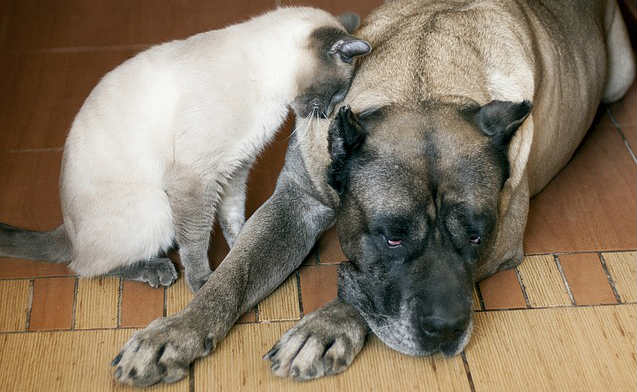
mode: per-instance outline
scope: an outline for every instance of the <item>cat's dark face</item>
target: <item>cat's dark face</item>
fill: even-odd
[[[356,38],[345,31],[334,27],[320,27],[311,33],[309,46],[310,54],[313,58],[311,71],[304,74],[299,78],[298,83],[300,94],[293,100],[292,107],[298,116],[307,117],[313,115],[321,117],[326,117],[330,115],[336,105],[344,99],[349,89],[353,77],[356,57],[367,54],[371,51],[371,46],[366,41]]]

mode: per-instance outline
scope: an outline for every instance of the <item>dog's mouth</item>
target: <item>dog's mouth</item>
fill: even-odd
[[[444,339],[427,336],[420,331],[418,327],[405,321],[402,317],[392,318],[361,313],[361,314],[374,334],[385,344],[389,347],[403,354],[414,356],[428,356],[439,352],[448,358],[457,355],[462,352],[470,340],[473,328],[473,323],[471,319],[462,333],[450,339]]]
[[[422,311],[418,300],[401,300],[399,305],[386,306],[386,302],[377,300],[378,293],[374,294],[374,290],[366,290],[361,287],[361,281],[356,279],[358,274],[351,265],[341,264],[339,271],[339,298],[354,307],[365,321],[371,330],[384,344],[401,353],[412,356],[426,356],[439,352],[448,357],[457,355],[465,348],[471,337],[473,325],[470,306],[467,310],[466,320],[461,327],[436,329],[426,322],[429,318],[421,317]]]

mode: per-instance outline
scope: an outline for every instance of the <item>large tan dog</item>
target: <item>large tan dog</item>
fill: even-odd
[[[339,270],[339,298],[308,316],[283,336],[267,355],[275,375],[309,379],[344,371],[361,349],[370,330],[389,346],[410,355],[424,355],[439,351],[449,356],[459,353],[471,335],[471,282],[520,263],[529,197],[540,190],[566,164],[591,123],[599,102],[616,100],[624,94],[634,78],[635,66],[626,31],[615,1],[437,0],[400,0],[386,4],[371,15],[357,34],[370,42],[375,51],[362,62],[343,106],[333,120],[301,120],[273,196],[248,220],[230,253],[182,313],[155,321],[133,336],[113,362],[117,380],[139,386],[182,379],[192,361],[210,352],[239,317],[279,285],[301,263],[323,231],[336,223],[345,255],[351,260]]]

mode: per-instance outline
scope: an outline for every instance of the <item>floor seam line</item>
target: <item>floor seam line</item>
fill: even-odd
[[[162,316],[165,317],[167,316],[167,287],[163,286],[163,303]]]
[[[635,165],[637,165],[637,158],[631,147],[629,142],[622,130],[621,126],[617,121],[609,106],[606,109],[607,114],[608,114],[610,119],[616,130],[622,139]]]
[[[119,276],[118,294],[117,315],[117,320],[116,329],[119,329],[121,326],[121,315],[123,284],[123,278]]]
[[[559,257],[556,253],[552,256],[554,257],[554,261],[557,267],[563,282],[572,305],[577,306],[571,289],[567,279],[560,262]]]
[[[531,312],[541,310],[553,310],[576,309],[602,307],[622,307],[626,306],[637,305],[637,301],[631,301],[631,302],[604,304],[584,305],[570,305],[549,306],[529,308],[516,308],[494,309],[475,311],[473,313],[506,312]],[[142,330],[144,327],[126,327],[114,328],[105,327],[101,328],[92,328],[71,330],[67,328],[63,329],[20,330],[10,331],[0,331],[0,335],[13,334],[55,333],[77,333],[86,332],[107,331],[130,330],[135,331]],[[280,320],[271,320],[259,322],[240,323],[241,325],[260,324],[276,324],[293,322],[299,320],[293,319],[284,319]]]
[[[301,284],[300,273],[300,269],[296,269],[298,270],[295,272],[296,278],[298,303],[300,316],[301,320],[304,316],[304,308],[302,299]]]
[[[462,359],[465,371],[471,392],[475,392],[476,390],[472,375],[470,369],[467,358],[466,357],[466,352],[463,350],[461,354]]]
[[[30,326],[32,307],[33,307],[34,289],[34,279],[30,279],[29,282],[29,296],[27,312],[27,316],[25,326],[25,331],[28,331]]]
[[[14,277],[0,278],[0,281],[5,281],[24,280],[47,279],[64,278],[69,278],[78,277],[75,275],[52,275],[50,276],[41,276],[19,277]]]
[[[532,307],[529,300],[525,285],[517,267],[518,266],[514,267],[514,272],[521,289],[526,305],[527,308],[532,308]]]
[[[480,309],[478,310],[486,310],[486,308],[480,287],[479,283],[477,281],[474,285],[479,302]]]
[[[636,249],[631,248],[629,249],[595,249],[585,250],[563,251],[551,251],[534,253],[532,252],[525,254],[524,257],[534,256],[555,255],[569,255],[573,254],[594,253],[598,252],[613,253],[624,253],[633,252],[637,251],[637,247]]]
[[[0,331],[0,335],[7,334],[17,334],[24,333],[28,334],[39,333],[77,333],[84,332],[107,331],[130,330],[140,330],[144,328],[140,327],[124,327],[120,328],[104,327],[99,328],[73,329],[66,328],[60,329],[50,329],[28,330],[2,331]]]
[[[76,330],[76,316],[78,291],[79,279],[76,277],[74,281],[73,298],[72,309],[71,330]]]
[[[618,291],[617,290],[614,280],[611,275],[609,270],[605,259],[603,253],[599,252],[599,257],[602,267],[615,298],[618,303],[622,303],[621,297]]]
[[[189,367],[189,381],[188,379],[189,385],[189,392],[195,392],[195,372],[194,370],[195,362],[192,362]]]

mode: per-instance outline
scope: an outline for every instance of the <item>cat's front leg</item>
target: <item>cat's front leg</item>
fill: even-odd
[[[246,184],[251,166],[254,160],[252,159],[237,170],[224,188],[219,213],[219,222],[225,239],[229,247],[233,247],[235,240],[239,233],[245,222]]]
[[[175,236],[179,251],[180,261],[184,265],[186,278],[189,286],[193,292],[197,292],[207,281],[211,273],[207,255],[210,238],[210,234],[214,220],[216,207],[219,203],[220,187],[216,181],[204,177],[191,170],[185,169],[174,169],[167,183],[166,191],[172,211],[175,228]]]

